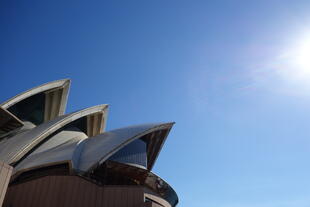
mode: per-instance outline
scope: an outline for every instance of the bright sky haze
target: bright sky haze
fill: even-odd
[[[236,0],[198,1],[194,0],[122,1],[58,1],[25,1],[1,0],[0,6],[0,72],[1,102],[25,90],[53,80],[68,78],[72,80],[67,110],[69,112],[100,104],[110,103],[107,130],[135,124],[158,122],[176,122],[155,165],[154,172],[167,181],[177,191],[180,201],[178,207],[310,207],[310,126],[310,1],[292,0]]]

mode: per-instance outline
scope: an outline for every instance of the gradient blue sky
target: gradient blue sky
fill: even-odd
[[[25,1],[1,0],[0,5],[0,73],[1,101],[27,89],[49,81],[71,77],[72,83],[67,112],[103,103],[111,104],[107,129],[148,122],[175,121],[175,125],[153,170],[161,176],[174,187],[180,198],[180,207],[310,207],[310,126],[310,74],[299,69],[291,60],[295,46],[310,38],[310,1],[287,0],[231,1],[182,1],[157,0],[131,1]]]

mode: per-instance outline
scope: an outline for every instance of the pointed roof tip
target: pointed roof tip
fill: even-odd
[[[107,104],[101,104],[94,107],[99,107],[97,108],[101,109],[102,112],[108,112],[109,108],[109,105]]]
[[[169,122],[166,124],[170,125],[170,129],[171,128],[177,123],[175,122]]]
[[[158,123],[154,122],[156,123],[152,123],[140,124],[143,125],[152,125],[154,126],[151,128],[157,127],[155,128],[160,127],[167,127],[171,128],[175,123],[176,122],[156,122]],[[138,126],[137,124],[136,126]]]
[[[62,79],[58,79],[61,80],[67,81],[71,82],[71,79],[69,78],[64,78]]]
[[[92,114],[100,112],[106,115],[107,115],[108,109],[108,105],[106,104],[100,104],[102,105],[97,105],[89,107],[79,110],[75,111],[69,114],[79,113],[86,114]]]
[[[108,109],[109,107],[109,105],[107,104],[100,104],[98,105],[97,105],[85,108],[84,110],[98,109],[99,110],[103,111]]]
[[[54,87],[59,87],[64,86],[68,84],[71,84],[71,79],[67,78],[63,78],[65,79],[61,79],[47,82],[31,89],[30,90],[37,88],[39,88],[43,86],[50,85],[54,85]]]
[[[53,89],[61,87],[68,89],[69,89],[71,81],[70,79],[66,78],[67,79],[62,79],[49,82],[45,83],[35,87],[29,89],[18,94],[11,98],[0,104],[3,108],[7,108],[22,100],[39,93]]]
[[[44,84],[40,85],[37,87],[34,88],[38,88],[43,86],[54,85],[55,85],[54,88],[61,87],[70,87],[72,81],[70,80],[72,79],[66,78],[65,79],[61,79],[48,82]]]
[[[110,105],[106,104],[99,104],[101,105],[97,105],[84,108],[76,110],[76,111],[69,112],[68,114],[64,114],[67,115],[81,113],[90,114],[98,112],[104,112],[108,110],[108,106]]]
[[[124,127],[116,128],[109,131],[109,132],[113,132],[115,131],[127,129],[132,128],[136,128],[146,132],[147,131],[151,131],[160,129],[164,129],[171,130],[171,129],[175,123],[176,122],[154,122],[156,123],[151,123],[135,124]]]
[[[71,79],[69,78],[62,78],[64,79],[55,80],[55,82],[60,82],[67,83],[71,83]]]
[[[163,124],[172,125],[172,126],[177,122],[172,121],[173,122],[167,122]]]
[[[71,84],[72,80],[71,82],[71,79],[67,78],[64,79],[56,80],[56,82],[60,81],[58,82],[63,82],[63,85],[67,84]]]
[[[169,128],[169,130],[172,128],[175,123],[176,122],[162,122],[158,123],[149,123],[153,125],[154,125],[155,128],[161,127],[165,128]]]
[[[57,82],[69,82],[72,80],[69,78],[65,78],[56,80],[52,81],[46,83],[49,84],[47,83]]]

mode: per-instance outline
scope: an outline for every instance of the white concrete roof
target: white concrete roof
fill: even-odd
[[[28,90],[17,95],[4,102],[0,105],[2,108],[6,109],[15,104],[29,97],[45,91],[52,90],[61,87],[66,88],[65,101],[64,99],[65,104],[61,107],[64,109],[65,109],[66,104],[67,100],[68,92],[70,85],[70,80],[68,79],[61,79],[63,80],[58,80],[47,83],[44,84]],[[64,110],[63,110],[61,111],[62,113],[58,115],[61,115],[64,113]]]
[[[140,125],[122,128],[106,132],[94,137],[86,139],[81,138],[71,138],[57,146],[53,145],[53,148],[47,149],[31,156],[29,156],[16,166],[14,170],[15,177],[22,172],[36,168],[40,168],[46,166],[51,166],[60,163],[69,163],[69,164],[73,171],[80,172],[86,172],[91,171],[93,167],[101,164],[119,150],[131,142],[153,132],[161,130],[170,130],[173,124],[174,123],[166,123],[162,124],[150,124]],[[165,139],[167,135],[163,133],[161,137],[154,137],[157,139]],[[153,159],[157,157],[157,154]]]
[[[94,114],[99,112],[106,113],[108,105],[100,105],[89,108],[58,117],[52,120],[43,123],[39,125],[31,130],[20,133],[11,138],[0,141],[0,156],[3,161],[10,164],[14,163],[18,161],[35,147],[41,142],[59,129],[68,124],[78,119],[88,115]]]

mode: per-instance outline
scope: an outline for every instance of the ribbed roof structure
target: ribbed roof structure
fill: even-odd
[[[178,203],[178,198],[174,190],[164,181],[151,171],[168,134],[174,123],[145,124],[121,128],[110,131],[105,131],[108,111],[108,105],[99,105],[74,112],[64,115],[71,80],[66,79],[48,83],[22,93],[0,104],[0,160],[14,167],[11,183],[21,182],[36,177],[57,172],[61,169],[71,175],[77,175],[100,184],[114,183],[123,184],[114,176],[125,178],[131,183],[142,185],[159,194],[173,207]]]

